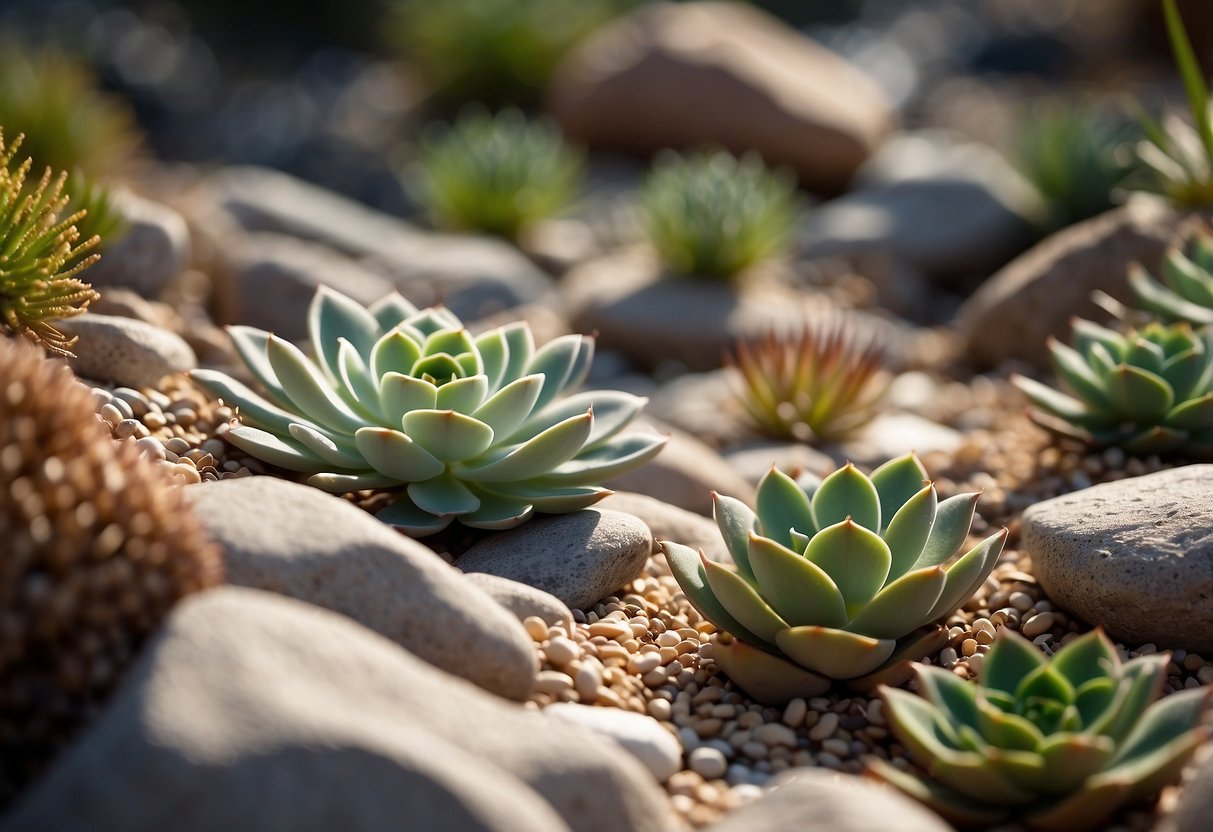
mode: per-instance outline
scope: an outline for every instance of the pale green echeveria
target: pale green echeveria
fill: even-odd
[[[1035,829],[1074,832],[1102,827],[1120,805],[1146,798],[1175,779],[1210,730],[1200,725],[1211,691],[1187,689],[1159,700],[1170,654],[1153,654],[1122,663],[1115,648],[1098,629],[1073,640],[1049,659],[1024,638],[1004,629],[986,655],[977,685],[937,667],[917,666],[919,696],[898,689],[882,688],[887,720],[912,757],[931,777],[923,780],[880,761],[870,771],[930,806],[955,824],[988,826],[1014,817]]]
[[[1187,323],[1164,325],[1155,321],[1140,329],[1121,333],[1082,319],[1073,321],[1073,347],[1051,339],[1049,345],[1054,369],[1069,391],[1069,395],[1028,378],[1015,376],[1012,381],[1027,395],[1035,407],[1030,413],[1034,421],[1052,432],[1097,447],[1116,446],[1135,454],[1174,453],[1203,458],[1213,453],[1213,328],[1194,331]]]
[[[1202,232],[1194,237],[1187,253],[1177,247],[1169,250],[1163,260],[1161,273],[1162,281],[1157,280],[1138,264],[1133,264],[1129,273],[1129,283],[1139,305],[1168,323],[1186,322],[1196,327],[1213,325],[1213,235]]]
[[[587,376],[593,352],[593,339],[577,335],[563,336],[537,348],[525,323],[514,323],[473,337],[454,314],[441,306],[420,310],[394,293],[368,309],[334,291],[322,287],[310,306],[308,325],[314,361],[289,342],[249,326],[229,327],[235,349],[266,393],[262,395],[219,371],[198,370],[191,377],[238,410],[241,425],[227,433],[228,441],[257,458],[289,470],[309,473],[308,483],[335,494],[372,489],[398,489],[395,500],[377,516],[416,537],[440,531],[454,519],[476,528],[505,529],[521,524],[535,512],[560,513],[585,508],[610,493],[600,483],[651,460],[666,440],[652,433],[621,433],[647,400],[617,391],[574,392]]]
[[[863,688],[908,672],[910,662],[942,647],[947,635],[935,622],[968,601],[989,576],[1002,550],[1007,531],[997,532],[969,550],[964,550],[979,493],[965,493],[940,501],[918,458],[911,454],[886,462],[869,477],[850,464],[821,479],[806,473],[795,479],[773,467],[759,484],[755,511],[736,499],[713,494],[715,517],[734,564],[715,563],[685,545],[661,542],[676,580],[697,610],[733,640],[717,639],[712,654],[724,672],[754,698],[771,704],[824,692],[835,679]]]

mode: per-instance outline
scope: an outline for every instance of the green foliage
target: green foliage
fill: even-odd
[[[583,175],[583,155],[566,145],[558,128],[547,120],[529,121],[518,110],[508,109],[494,116],[479,107],[465,110],[451,128],[443,132],[429,132],[421,144],[421,195],[436,223],[453,229],[480,231],[514,239],[532,222],[557,214],[568,207],[580,191]]]
[[[1099,214],[1113,207],[1113,194],[1139,166],[1130,146],[1134,131],[1128,125],[1090,107],[1071,107],[1058,105],[1038,113],[1028,121],[1020,136],[1017,157],[1018,166],[1050,204],[1050,227],[1060,228]]]
[[[290,343],[258,329],[240,326],[228,328],[237,352],[267,392],[264,397],[224,374],[207,370],[193,371],[194,380],[239,409],[241,424],[226,437],[244,451],[282,468],[311,474],[308,483],[336,494],[380,488],[397,489],[395,501],[377,516],[417,537],[442,530],[454,519],[476,528],[505,529],[524,523],[534,512],[562,513],[584,508],[610,493],[598,484],[654,458],[666,440],[654,434],[620,434],[645,403],[643,398],[616,391],[571,392],[585,380],[592,358],[593,340],[581,335],[562,336],[537,349],[524,322],[493,329],[473,338],[450,311],[440,306],[419,310],[395,293],[368,308],[323,287],[312,301],[308,323],[314,361]]]
[[[1162,283],[1158,282],[1138,263],[1130,267],[1129,282],[1139,304],[1146,310],[1167,322],[1187,322],[1195,327],[1213,325],[1213,235],[1201,231],[1193,238],[1188,255],[1179,248],[1170,249],[1164,258],[1162,269]]]
[[[68,177],[65,190],[71,197],[66,212],[81,215],[76,225],[82,239],[100,238],[100,249],[107,249],[124,236],[128,229],[127,221],[114,205],[109,187],[94,179],[90,179],[77,170]]]
[[[1138,144],[1138,155],[1152,174],[1146,189],[1161,192],[1181,207],[1201,207],[1213,204],[1213,115],[1211,111],[1207,87],[1174,0],[1162,0],[1168,34],[1188,100],[1192,126],[1172,115],[1165,118],[1161,124],[1142,113],[1139,119],[1148,139]]]
[[[1054,369],[1072,396],[1018,375],[1012,381],[1033,401],[1032,419],[1048,430],[1095,447],[1117,446],[1134,454],[1173,453],[1204,457],[1213,452],[1213,327],[1194,332],[1188,323],[1169,325],[1153,322],[1140,329],[1120,333],[1083,319],[1074,320],[1072,347],[1051,339],[1049,345]]]
[[[68,338],[53,325],[53,320],[81,315],[98,295],[76,276],[95,261],[98,255],[90,252],[100,243],[96,236],[80,243],[80,233],[75,223],[83,218],[82,212],[60,218],[69,201],[63,190],[66,174],[53,178],[49,167],[35,184],[26,182],[32,162],[29,158],[14,168],[14,159],[23,142],[20,136],[6,148],[0,128],[0,330],[25,335],[41,343],[48,350],[59,355],[71,355],[69,349],[76,339]]]
[[[573,45],[631,4],[632,0],[420,0],[397,0],[389,25],[389,37],[399,45],[440,97],[453,102],[479,101],[490,104],[536,104],[558,61]]]
[[[33,51],[10,41],[0,41],[0,123],[13,134],[25,133],[24,152],[33,158],[36,168],[48,167],[64,171],[80,170],[90,178],[109,176],[129,162],[142,141],[132,112],[124,101],[100,91],[88,69],[71,58],[52,50]]]
[[[1145,798],[1179,777],[1181,769],[1211,732],[1199,725],[1211,693],[1207,690],[1184,690],[1160,700],[1170,654],[1155,654],[1122,662],[1115,648],[1098,629],[1073,640],[1049,659],[1024,638],[1003,629],[984,659],[979,684],[972,684],[941,668],[918,666],[919,697],[897,689],[882,689],[888,722],[915,762],[931,775],[922,780],[878,760],[871,771],[958,824],[988,826],[1015,819],[1034,829],[1073,832],[1103,828],[1117,807]]]
[[[756,428],[766,435],[803,441],[841,439],[869,422],[876,413],[886,385],[882,370],[883,350],[873,342],[861,346],[841,323],[816,331],[808,327],[793,337],[771,333],[757,343],[739,342],[735,354],[728,358],[741,380],[739,398]]]
[[[770,171],[755,153],[737,157],[723,151],[685,156],[668,151],[658,158],[640,194],[643,222],[650,242],[665,266],[674,273],[731,280],[755,264],[784,255],[790,247],[798,209],[795,182],[789,173]]]
[[[868,477],[849,464],[822,479],[806,473],[795,480],[774,468],[759,483],[755,512],[733,498],[714,495],[714,515],[735,566],[717,563],[679,543],[661,542],[675,578],[694,607],[734,641],[716,643],[713,657],[730,678],[758,700],[773,704],[798,696],[819,695],[835,679],[861,687],[894,676],[910,660],[921,658],[947,641],[942,626],[931,624],[966,602],[988,577],[1004,547],[1005,529],[962,554],[979,493],[962,494],[940,501],[919,460],[910,454],[885,463]]]

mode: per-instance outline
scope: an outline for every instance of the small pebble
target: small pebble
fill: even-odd
[[[692,751],[688,756],[688,762],[692,770],[707,780],[714,780],[723,777],[729,767],[725,755],[717,749],[709,746],[700,746]]]

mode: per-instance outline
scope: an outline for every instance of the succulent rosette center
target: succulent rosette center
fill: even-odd
[[[713,656],[725,672],[755,698],[772,703],[825,691],[834,679],[864,688],[908,669],[908,662],[943,646],[942,627],[931,624],[967,601],[991,573],[1006,538],[1004,529],[962,553],[979,494],[962,494],[940,501],[919,460],[912,454],[885,463],[868,477],[850,464],[821,479],[806,473],[794,479],[773,467],[759,484],[756,511],[735,499],[714,495],[714,514],[734,564],[717,563],[679,543],[661,542],[673,573],[691,603],[733,641],[717,641]]]
[[[394,502],[377,516],[415,536],[438,532],[456,518],[465,525],[496,530],[516,526],[537,511],[559,513],[584,508],[610,493],[599,484],[655,457],[665,440],[652,433],[621,433],[647,400],[614,390],[574,393],[587,376],[593,352],[593,339],[577,335],[564,336],[536,349],[529,327],[518,322],[473,337],[454,314],[441,306],[420,310],[394,293],[368,309],[329,289],[320,289],[311,305],[308,324],[315,362],[289,342],[253,327],[229,327],[235,349],[267,394],[258,394],[237,380],[215,371],[194,371],[194,380],[239,408],[240,424],[226,434],[230,442],[256,457],[289,470],[309,473],[308,483],[334,493],[384,488],[398,490]]]

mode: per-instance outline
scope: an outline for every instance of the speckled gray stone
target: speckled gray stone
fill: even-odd
[[[650,529],[655,541],[669,540],[697,549],[702,548],[707,556],[714,561],[728,563],[732,561],[716,523],[709,517],[670,505],[647,495],[629,492],[617,492],[598,503],[600,508],[627,513],[639,517]]]
[[[533,642],[518,620],[418,541],[407,538],[349,503],[316,489],[271,477],[252,477],[206,483],[189,490],[198,517],[225,550],[226,580],[230,584],[277,592],[342,613],[404,646],[420,658],[504,697],[521,700],[529,695],[538,667]]]
[[[77,374],[85,378],[135,388],[153,386],[166,375],[195,368],[198,364],[193,350],[181,337],[172,332],[142,321],[129,318],[88,313],[81,316],[56,322],[56,326],[67,334],[78,336],[78,341],[72,349],[76,356],[68,361]]]
[[[1213,465],[1192,465],[1096,486],[1033,505],[1023,515],[1023,549],[1032,555],[1035,574],[1051,600],[1090,623],[1100,625],[1130,647],[1152,642],[1160,648],[1183,648],[1208,656],[1213,655]]]
[[[176,607],[95,724],[69,749],[2,823],[6,832],[58,829],[133,830],[308,832],[368,832],[395,828],[479,832],[663,832],[678,828],[666,797],[641,764],[595,733],[507,702],[421,661],[399,646],[343,616],[288,598],[244,588],[223,587],[192,596]]]
[[[651,532],[641,520],[629,514],[594,508],[571,513],[540,518],[508,531],[494,534],[475,544],[455,562],[463,572],[484,572],[518,581],[551,593],[571,608],[585,609],[637,577],[652,550],[653,542]]]
[[[952,832],[952,827],[928,809],[892,788],[853,775],[809,768],[789,772],[776,778],[762,796],[729,813],[722,821],[708,828],[708,832],[845,832],[866,832],[894,828],[900,832]]]
[[[188,226],[180,214],[172,208],[125,191],[117,191],[112,196],[113,205],[127,222],[126,232],[112,245],[103,247],[101,260],[87,270],[82,277],[99,289],[118,286],[131,288],[150,298],[156,298],[165,287],[185,269],[190,259],[192,246]]]
[[[571,612],[567,606],[552,594],[520,582],[482,572],[473,572],[465,575],[464,580],[478,587],[521,621],[532,616],[540,618],[549,625],[571,624],[572,620]]]

